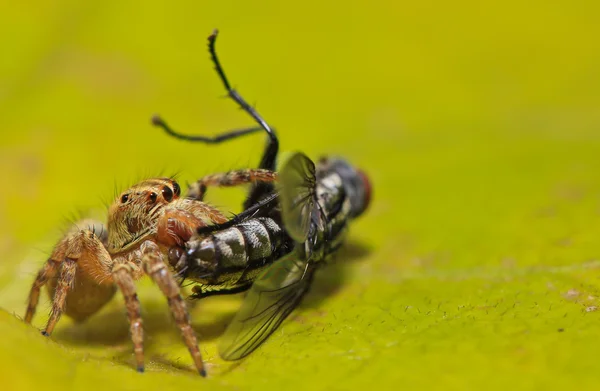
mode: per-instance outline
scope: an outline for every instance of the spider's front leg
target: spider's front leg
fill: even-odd
[[[194,361],[196,367],[201,376],[206,376],[206,372],[198,345],[197,337],[191,326],[191,320],[185,302],[180,293],[179,285],[164,261],[158,245],[151,241],[146,241],[141,245],[142,257],[142,263],[144,271],[157,284],[159,288],[167,298],[170,309],[174,319],[181,332],[182,337]]]
[[[137,295],[134,280],[134,274],[140,275],[139,268],[133,263],[115,263],[113,267],[112,274],[113,279],[121,291],[125,301],[130,327],[131,338],[134,345],[134,351],[138,372],[144,372],[143,332],[143,326],[141,316],[140,304]]]
[[[112,298],[116,288],[110,283],[100,283],[102,276],[106,275],[111,258],[107,251],[103,242],[106,238],[105,232],[100,228],[101,224],[88,221],[84,221],[77,224],[57,245],[42,269],[38,273],[30,291],[25,318],[25,323],[31,323],[37,307],[41,288],[46,284],[53,302],[50,317],[43,332],[44,335],[50,335],[53,331],[63,312],[70,317],[78,321],[82,321],[97,311]],[[84,230],[76,226],[88,226]]]
[[[208,175],[201,178],[189,187],[188,193],[185,197],[197,200],[202,201],[205,195],[208,186],[227,187],[232,187],[252,183],[271,183],[277,181],[277,173],[273,171],[264,169],[243,169],[241,170],[235,170],[224,173],[220,173]]]

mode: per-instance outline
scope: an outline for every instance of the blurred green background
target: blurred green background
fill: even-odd
[[[597,389],[600,345],[599,299],[600,213],[600,48],[599,5],[590,1],[400,2],[384,1],[306,2],[198,2],[64,1],[0,3],[0,169],[3,187],[0,193],[0,300],[0,378],[6,389],[198,389],[356,389],[368,387],[415,389]],[[132,348],[120,295],[82,326],[63,318],[50,341],[15,318],[23,315],[27,293],[36,272],[71,221],[89,215],[102,218],[115,193],[143,178],[176,173],[183,184],[207,173],[257,165],[265,137],[255,135],[221,146],[194,145],[171,139],[149,124],[152,113],[160,113],[178,131],[208,135],[253,123],[227,99],[207,57],[205,38],[217,26],[221,32],[217,49],[232,83],[278,129],[283,151],[301,150],[315,158],[322,154],[340,154],[370,173],[374,186],[374,200],[368,213],[353,225],[349,242],[334,264],[323,270],[305,301],[262,348],[241,363],[225,363],[216,356],[216,341],[239,304],[240,297],[212,298],[196,304],[191,313],[211,377],[198,379],[159,291],[147,281],[139,282],[146,332],[147,373],[140,375],[133,370]],[[238,210],[243,191],[211,191],[209,200],[227,210]],[[44,296],[33,325],[43,327],[50,302]]]

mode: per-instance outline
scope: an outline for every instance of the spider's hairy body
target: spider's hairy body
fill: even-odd
[[[279,147],[279,143],[274,131],[228,82],[215,51],[216,30],[208,37],[209,52],[216,71],[230,97],[257,122],[259,126],[231,131],[214,137],[181,135],[174,131],[158,116],[152,117],[153,124],[162,128],[169,134],[178,138],[213,144],[262,130],[267,133],[269,140],[258,168],[240,170],[205,176],[192,186],[185,199],[180,198],[180,185],[168,178],[148,179],[123,192],[109,208],[106,231],[100,222],[82,221],[61,239],[38,274],[31,288],[24,322],[31,323],[38,303],[41,287],[47,286],[52,299],[52,310],[43,335],[50,335],[63,312],[76,320],[84,320],[108,302],[117,289],[121,291],[125,300],[138,371],[143,372],[144,366],[142,319],[134,281],[147,274],[158,286],[167,298],[172,314],[200,374],[206,374],[188,312],[172,269],[182,278],[191,265],[178,263],[190,238],[201,239],[198,230],[204,227],[237,222],[235,218],[229,220],[221,212],[202,201],[208,186],[237,186],[251,182],[252,188],[244,205],[245,211],[265,209],[272,212],[263,202],[274,190],[274,182],[279,179],[274,171]],[[223,249],[231,245],[248,244],[242,234],[257,235],[244,261],[255,261],[249,271],[244,262],[238,263],[215,278],[201,274],[187,276],[198,284],[211,286],[196,292],[216,294],[232,293],[232,289],[248,289],[259,270],[272,260],[279,257],[282,249],[289,250],[281,244],[279,230],[262,232],[261,226],[242,226],[233,231],[212,235],[206,243],[213,243],[215,248]],[[196,258],[197,264],[210,271],[242,257],[223,258],[209,252],[206,259]],[[230,237],[227,233],[237,233]]]
[[[71,283],[72,287],[65,304],[64,313],[77,321],[82,321],[97,311],[113,297],[117,287],[112,283],[112,278],[106,279],[106,270],[109,266],[107,261],[105,265],[99,257],[90,256],[90,254],[103,254],[101,248],[106,246],[107,240],[107,234],[100,223],[89,220],[83,220],[73,227],[61,241],[56,245],[50,258],[56,262],[61,259],[65,259],[68,253],[70,257],[77,259],[77,268]],[[50,297],[55,297],[59,279],[50,278],[47,286]]]
[[[200,373],[205,374],[195,334],[191,327],[188,312],[179,291],[179,285],[165,262],[170,250],[183,245],[199,227],[227,221],[226,217],[218,210],[199,200],[180,198],[180,186],[170,178],[156,178],[143,181],[122,193],[109,208],[106,231],[99,222],[84,220],[71,229],[55,247],[50,257],[39,273],[31,288],[25,321],[30,323],[35,312],[41,287],[47,284],[52,300],[51,314],[43,334],[50,335],[63,312],[78,321],[82,321],[97,311],[110,300],[118,288],[122,291],[128,312],[138,369],[143,372],[143,334],[139,303],[133,282],[145,274],[151,277],[167,297],[172,313]]]
[[[146,240],[157,240],[167,246],[175,244],[181,244],[189,238],[186,234],[186,228],[191,228],[203,226],[219,220],[223,221],[227,220],[219,211],[200,201],[192,199],[179,198],[179,192],[173,189],[169,192],[169,185],[175,183],[169,179],[159,178],[146,180],[136,185],[120,195],[118,200],[109,207],[107,227],[108,232],[107,245],[108,252],[113,255],[126,254],[139,247]]]

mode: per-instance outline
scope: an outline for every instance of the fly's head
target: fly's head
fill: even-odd
[[[155,230],[157,222],[165,206],[180,198],[181,189],[177,182],[168,178],[147,179],[121,193],[109,208],[108,219],[108,250],[112,253],[117,252],[137,243]]]
[[[370,181],[367,175],[361,170],[356,168],[343,159],[335,157],[322,157],[319,161],[316,168],[317,172],[317,177],[321,178],[330,174],[335,173],[340,177],[345,192],[350,201],[351,207],[350,212],[350,216],[354,218],[359,216],[366,210],[370,203],[372,190]]]

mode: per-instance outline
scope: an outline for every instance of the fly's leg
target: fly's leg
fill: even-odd
[[[269,140],[262,157],[258,168],[267,170],[274,171],[279,148],[279,141],[274,131],[253,107],[249,105],[237,91],[232,88],[219,61],[216,51],[215,45],[218,34],[218,30],[215,29],[212,34],[208,37],[208,45],[210,54],[216,70],[227,92],[229,97],[233,100],[261,126],[269,136]],[[254,184],[247,198],[244,203],[244,210],[257,202],[267,194],[273,192],[274,189],[271,183],[259,182]]]
[[[269,136],[269,143],[264,153],[259,167],[265,169],[273,171],[275,168],[275,161],[278,151],[279,143],[274,131],[252,106],[250,106],[236,90],[232,88],[219,61],[216,51],[215,45],[218,34],[218,30],[215,29],[212,34],[208,37],[208,46],[210,54],[216,70],[227,92],[229,97],[233,100],[261,126]]]
[[[239,186],[250,183],[271,183],[276,181],[278,176],[276,172],[270,170],[260,169],[245,169],[241,170],[237,170],[221,173],[208,175],[200,179],[195,183],[190,186],[187,197],[199,200],[203,200],[208,186],[229,187]]]
[[[187,347],[194,361],[196,367],[200,375],[206,376],[206,373],[195,333],[191,326],[191,320],[185,302],[180,293],[180,289],[178,284],[162,258],[159,247],[153,242],[148,241],[143,243],[141,248],[143,256],[142,262],[145,273],[152,279],[167,298],[170,309],[174,319],[181,332],[183,340]]]
[[[263,153],[259,166],[260,169],[274,171],[279,148],[279,141],[274,131],[253,107],[247,103],[243,97],[235,90],[231,86],[227,78],[218,58],[215,47],[218,31],[214,30],[212,34],[208,37],[208,46],[210,54],[216,70],[227,92],[228,96],[256,121],[261,126],[231,131],[214,137],[210,137],[195,135],[184,135],[175,131],[162,119],[158,116],[153,116],[152,123],[156,126],[160,127],[167,133],[177,138],[184,140],[215,144],[255,132],[262,129],[268,134],[269,141]],[[244,204],[244,209],[248,208],[269,193],[273,192],[273,187],[271,183],[259,182],[254,184]]]
[[[166,122],[156,114],[152,119],[152,124],[159,127],[169,134],[177,138],[189,141],[193,141],[214,144],[233,139],[248,134],[253,133],[262,129],[269,135],[269,142],[261,160],[259,167],[271,171],[275,169],[275,162],[278,152],[279,144],[278,139],[274,131],[253,107],[247,103],[243,97],[235,90],[231,86],[220,63],[217,55],[215,46],[218,30],[214,30],[212,34],[208,37],[208,48],[217,73],[223,84],[229,97],[235,102],[259,124],[260,126],[230,131],[213,137],[209,137],[197,135],[185,135],[177,132],[170,128]]]
[[[276,207],[278,203],[278,193],[271,193],[259,201],[235,216],[224,222],[210,225],[203,227],[199,227],[196,231],[197,235],[204,236],[214,232],[229,228],[238,224],[255,215],[260,211],[264,209],[270,210]]]
[[[211,137],[198,135],[188,135],[180,133],[174,130],[158,115],[154,115],[152,118],[152,124],[163,129],[168,134],[176,138],[187,141],[198,142],[209,144],[216,144],[250,134],[263,130],[263,127],[251,127],[233,130]]]

